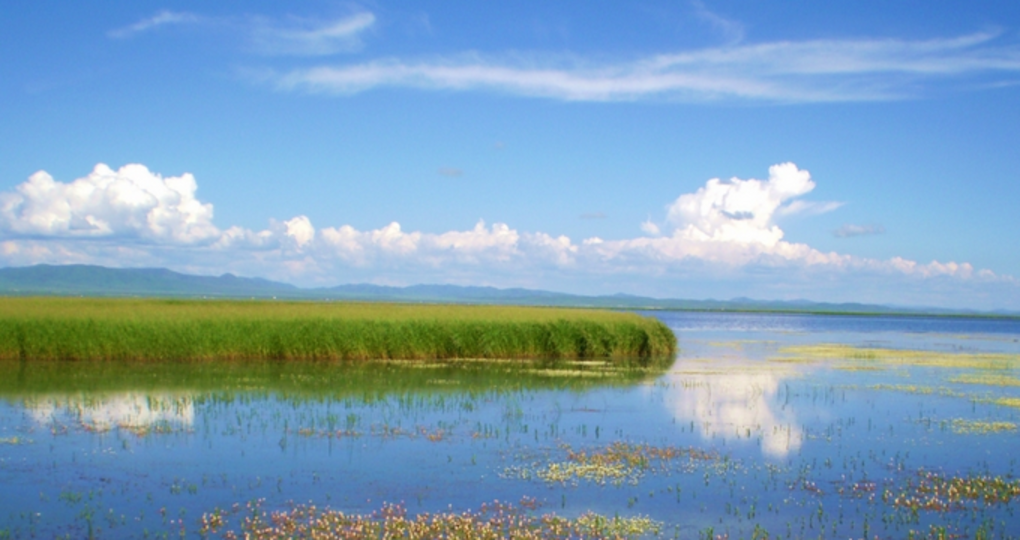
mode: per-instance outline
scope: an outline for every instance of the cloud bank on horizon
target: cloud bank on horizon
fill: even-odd
[[[710,179],[697,192],[682,194],[667,206],[662,222],[641,224],[647,236],[619,239],[588,238],[577,240],[544,232],[521,232],[504,223],[477,222],[473,228],[436,233],[404,230],[397,221],[373,230],[359,230],[349,225],[317,227],[304,214],[271,223],[260,231],[234,226],[223,229],[213,223],[213,205],[196,198],[197,181],[190,173],[166,178],[137,163],[115,169],[99,163],[90,174],[69,182],[59,182],[41,170],[10,191],[0,193],[0,262],[7,265],[87,263],[121,266],[165,266],[206,273],[234,272],[267,276],[303,284],[339,284],[354,274],[394,283],[414,283],[426,279],[511,286],[541,283],[540,276],[556,271],[574,280],[595,282],[610,275],[638,280],[657,277],[712,279],[719,276],[730,278],[765,273],[780,284],[793,287],[808,273],[817,278],[848,282],[867,276],[892,277],[923,287],[926,280],[940,279],[952,285],[1007,287],[1016,296],[1017,279],[961,262],[917,262],[898,257],[880,260],[820,251],[806,244],[787,241],[776,219],[789,214],[814,214],[835,210],[841,203],[803,200],[816,187],[809,172],[789,162],[770,166],[767,179]],[[875,232],[848,228],[847,235]]]

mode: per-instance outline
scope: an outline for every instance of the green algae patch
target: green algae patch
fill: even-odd
[[[0,305],[0,360],[121,360],[138,361],[255,360],[340,360],[399,359],[422,360],[471,358],[478,359],[576,359],[611,358],[619,362],[670,362],[676,350],[676,337],[664,324],[653,318],[627,313],[598,310],[535,307],[255,301],[62,298],[7,298]]]
[[[769,359],[776,362],[801,363],[832,363],[853,365],[858,368],[900,365],[995,370],[1003,370],[1020,368],[1020,355],[997,353],[953,353],[919,350],[858,347],[840,344],[819,344],[815,345],[793,346],[779,348],[779,355]]]

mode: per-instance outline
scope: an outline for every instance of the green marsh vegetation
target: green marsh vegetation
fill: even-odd
[[[655,319],[628,313],[595,310],[502,306],[484,306],[252,301],[68,298],[6,298],[0,305],[0,359],[13,360],[193,361],[212,360],[348,360],[526,359],[533,360],[609,358],[619,363],[671,362],[676,349],[676,338],[666,326]]]

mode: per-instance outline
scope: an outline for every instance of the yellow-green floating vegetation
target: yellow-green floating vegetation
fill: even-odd
[[[908,393],[924,395],[937,395],[947,397],[966,397],[965,395],[944,387],[937,388],[928,386],[908,385],[898,384],[900,385],[880,384],[868,386],[868,388],[874,390],[889,390]]]
[[[1020,387],[1020,378],[999,373],[966,373],[949,379],[950,382],[957,383],[992,386],[1013,387]]]
[[[875,365],[901,365],[999,370],[1020,368],[1020,355],[999,353],[955,353],[919,350],[860,347],[841,344],[817,344],[815,345],[792,346],[781,348],[778,352],[780,356],[770,359],[779,362],[842,362],[860,366]]]
[[[155,360],[268,359],[360,360],[377,359],[407,359],[420,360],[466,358],[501,359],[613,358],[620,361],[658,358],[667,363],[676,352],[676,337],[659,320],[635,314],[600,310],[534,307],[254,301],[66,298],[6,298],[0,305],[0,359],[43,360]]]
[[[0,445],[13,445],[28,444],[29,442],[28,440],[22,437],[16,436],[10,437],[0,438]]]
[[[1013,432],[1017,431],[1017,424],[1013,422],[1003,421],[981,421],[961,419],[952,419],[951,426],[953,432],[959,434],[987,434],[1005,432]]]
[[[656,446],[645,444],[635,444],[617,441],[603,447],[584,450],[574,450],[568,446],[563,447],[567,454],[566,460],[528,467],[511,467],[505,470],[502,476],[507,478],[536,479],[549,483],[575,483],[581,480],[590,481],[602,485],[609,483],[617,485],[625,483],[636,484],[644,473],[655,466],[665,471],[678,462],[683,467],[691,468],[695,462],[714,462],[720,459],[717,453],[690,447],[668,446]]]
[[[625,517],[608,517],[589,511],[575,518],[560,517],[552,513],[534,515],[538,505],[533,499],[526,498],[518,506],[497,501],[483,505],[476,511],[425,513],[410,516],[402,505],[386,504],[372,514],[356,514],[308,505],[298,505],[288,510],[266,511],[257,503],[248,503],[238,529],[230,528],[228,512],[217,510],[202,516],[200,533],[204,538],[213,533],[229,539],[242,538],[257,540],[332,538],[351,540],[376,540],[382,538],[397,538],[407,540],[430,540],[438,538],[455,538],[465,540],[485,540],[507,538],[525,540],[583,538],[595,540],[636,538],[661,532],[661,524],[643,516]]]
[[[1017,408],[1020,408],[1020,398],[1012,397],[1002,397],[1000,398],[996,398],[991,400],[992,403],[999,405]]]
[[[845,365],[838,365],[833,368],[840,371],[855,372],[862,372],[885,371],[887,368],[883,366],[865,365],[860,365],[849,364]]]

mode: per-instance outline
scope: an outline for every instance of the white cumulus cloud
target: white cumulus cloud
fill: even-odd
[[[649,219],[641,223],[640,228],[642,231],[651,236],[657,236],[661,235],[661,230],[659,226],[655,223]]]
[[[823,253],[803,244],[791,243],[783,240],[784,233],[774,219],[791,200],[813,190],[815,185],[808,171],[799,169],[793,162],[770,166],[768,180],[732,178],[726,181],[717,178],[711,179],[695,192],[682,195],[667,207],[666,224],[673,228],[669,232],[647,220],[641,228],[653,236],[603,242],[593,247],[591,255],[606,262],[645,260],[657,265],[672,266],[695,260],[731,266],[766,264],[842,265],[850,261],[849,257],[833,253]]]
[[[58,182],[45,172],[37,172],[11,192],[0,193],[0,229],[18,234],[57,237],[97,237],[112,236],[135,237],[156,241],[189,244],[217,238],[219,231],[212,223],[213,205],[200,202],[194,195],[198,185],[191,174],[165,178],[151,172],[143,165],[127,165],[115,171],[103,164],[98,164],[89,175],[69,183]]]
[[[773,166],[769,169],[769,179],[765,181],[754,179],[744,180],[737,178],[726,181],[714,178],[696,192],[680,196],[668,209],[667,220],[676,226],[678,235],[694,240],[723,242],[754,243],[773,245],[782,238],[783,233],[773,222],[773,217],[784,202],[804,194],[814,189],[815,185],[808,172],[797,168],[795,164],[787,163]]]

